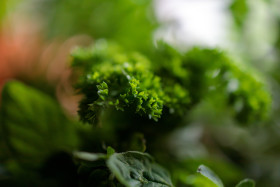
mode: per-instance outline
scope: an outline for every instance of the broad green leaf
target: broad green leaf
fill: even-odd
[[[37,14],[44,22],[44,30],[47,35],[52,38],[60,37],[65,38],[82,33],[84,33],[94,38],[107,38],[118,42],[129,49],[149,51],[149,45],[152,45],[152,35],[153,31],[157,26],[151,7],[153,1],[145,0],[84,0],[82,1],[72,0],[63,1],[51,0],[45,1],[31,1],[31,4]]]
[[[146,187],[150,186],[157,187],[171,187],[173,186],[169,175],[167,171],[155,163],[150,155],[145,153],[130,151],[131,152],[120,153],[116,153],[111,156],[108,160],[107,165],[111,171],[116,177],[119,181],[119,182],[128,187]]]
[[[250,179],[245,179],[241,181],[235,186],[238,187],[255,187],[255,183],[254,180]]]
[[[197,171],[198,172],[202,175],[210,180],[218,187],[222,187],[224,186],[221,180],[212,170],[207,167],[203,165],[200,165]]]
[[[5,148],[5,152],[1,151],[0,155],[4,159],[10,159],[12,158],[18,161],[31,165],[40,163],[53,153],[60,151],[72,151],[77,145],[77,137],[74,123],[67,118],[56,101],[55,101],[49,96],[35,89],[15,81],[11,81],[4,86],[2,94],[2,100],[0,114],[0,129],[1,143]]]

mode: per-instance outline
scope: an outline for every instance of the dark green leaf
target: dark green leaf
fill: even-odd
[[[234,0],[229,8],[231,12],[236,25],[241,28],[246,20],[247,16],[249,12],[249,8],[247,0]]]
[[[77,146],[77,138],[73,121],[68,120],[58,104],[49,96],[41,92],[16,81],[12,81],[5,85],[2,94],[2,101],[0,114],[1,118],[0,133],[2,138],[1,143],[5,146],[5,151],[1,151],[1,157],[4,159],[13,158],[21,162],[31,165],[40,163],[54,152],[61,151],[70,151]]]
[[[109,168],[119,181],[119,182],[128,187],[149,187],[147,186],[162,187],[173,186],[171,182],[170,177],[167,171],[155,163],[150,155],[143,153],[130,151],[132,152],[118,153],[114,154],[108,159],[107,164]]]

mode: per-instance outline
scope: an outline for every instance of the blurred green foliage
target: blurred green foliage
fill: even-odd
[[[264,128],[254,128],[245,134],[250,136],[243,139],[242,143],[237,143],[231,147],[237,150],[243,149],[247,153],[242,153],[241,155],[247,154],[244,157],[248,159],[245,163],[251,162],[247,167],[248,172],[257,177],[258,175],[258,181],[256,184],[260,186],[279,186],[279,163],[278,158],[280,146],[278,144],[280,136],[279,125],[279,95],[280,91],[279,66],[280,59],[279,42],[280,31],[279,16],[279,1],[275,0],[269,0],[245,1],[233,0],[231,10],[233,20],[241,19],[238,22],[242,23],[242,29],[233,29],[231,33],[236,36],[237,40],[232,42],[235,46],[234,50],[239,56],[243,60],[259,69],[265,76],[272,94],[273,105],[270,120],[267,122],[268,126]],[[246,144],[246,149],[241,148]],[[259,172],[255,171],[259,169]]]
[[[231,14],[232,12],[233,18],[234,20],[236,25],[240,28],[242,28],[244,24],[244,21],[246,21],[246,17],[249,12],[248,0],[234,0],[230,6]]]
[[[5,145],[9,151],[10,156],[14,155],[16,157],[21,161],[26,162],[31,165],[33,163],[39,162],[57,150],[71,150],[77,146],[77,138],[75,134],[74,125],[66,117],[61,110],[59,105],[48,96],[24,85],[17,82],[10,82],[4,86],[2,93],[1,122],[2,128],[1,137],[6,141]],[[3,152],[1,152],[1,156],[3,153],[3,157],[10,157]],[[40,147],[44,146],[43,151]]]
[[[161,164],[169,168],[175,185],[184,184],[182,179],[188,175],[188,168],[180,166],[181,161],[176,161],[172,163],[166,163],[172,156],[167,147],[159,144],[166,141],[169,134],[175,129],[185,123],[186,117],[190,111],[203,101],[210,102],[217,102],[212,107],[219,108],[223,111],[228,110],[232,113],[231,118],[236,120],[240,124],[246,125],[258,122],[267,118],[270,110],[271,99],[262,79],[253,69],[244,67],[236,63],[220,50],[195,48],[183,54],[178,52],[167,44],[159,43],[157,48],[153,50],[153,55],[146,57],[135,52],[126,52],[118,45],[101,40],[95,42],[94,46],[87,48],[77,48],[72,54],[72,65],[75,70],[83,75],[78,81],[76,88],[84,97],[81,101],[79,114],[82,121],[97,125],[108,137],[103,136],[97,141],[103,141],[119,150],[132,150],[132,146],[126,143],[132,140],[135,133],[143,133],[146,143],[147,151],[159,158]],[[205,180],[197,178],[200,183]],[[157,121],[149,120],[148,116]],[[208,107],[207,112],[213,109]],[[161,112],[157,112],[159,106]],[[196,186],[196,182],[191,185]],[[218,98],[221,100],[212,100]]]
[[[0,5],[0,28],[6,25],[2,24],[5,23],[7,17],[13,13],[20,2],[20,0],[1,0]]]
[[[132,48],[136,50],[147,51],[147,47],[152,44],[152,33],[158,24],[157,23],[153,14],[152,7],[152,1],[146,0],[121,0],[117,1],[113,0],[80,0],[82,1],[70,0],[66,1],[62,0],[43,0],[45,1],[35,2],[40,6],[36,6],[36,10],[44,21],[46,30],[44,30],[49,37],[69,37],[78,34],[86,34],[91,36],[95,39],[101,38],[105,38],[113,40],[124,46],[128,49]]]
[[[47,159],[59,152],[64,152],[69,153],[78,146],[78,138],[76,130],[76,124],[67,118],[61,109],[58,103],[51,98],[49,96],[23,84],[18,82],[13,81],[6,84],[2,92],[2,100],[0,114],[1,130],[0,128],[1,140],[1,151],[0,155],[1,163],[4,163],[13,176],[7,176],[7,180],[11,181],[11,185],[15,182],[20,184],[20,181],[15,180],[18,176],[24,178],[24,175],[31,175],[26,180],[27,183],[32,181],[34,176],[36,183],[38,173],[32,173],[43,166]]]
[[[4,17],[6,12],[6,0],[4,0],[0,2],[0,22],[1,24]]]

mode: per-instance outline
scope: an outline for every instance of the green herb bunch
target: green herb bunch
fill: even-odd
[[[105,165],[108,170],[103,180],[107,181],[112,172],[119,182],[126,186],[173,186],[168,173],[162,168],[155,167],[148,161],[143,160],[145,156],[141,152],[146,151],[161,158],[162,163],[171,170],[171,177],[176,185],[182,185],[182,179],[177,175],[176,168],[173,172],[172,163],[164,164],[165,160],[173,156],[165,147],[160,144],[165,142],[168,135],[177,128],[186,124],[188,114],[202,101],[221,102],[215,106],[230,111],[232,119],[243,125],[255,123],[266,118],[269,112],[270,104],[270,96],[262,81],[254,70],[243,67],[233,61],[222,51],[215,49],[206,49],[194,48],[183,54],[166,44],[160,42],[150,58],[136,52],[127,52],[117,45],[100,39],[90,48],[77,48],[72,54],[72,66],[81,76],[76,85],[78,92],[84,95],[80,103],[79,114],[81,121],[94,125],[97,133],[93,133],[94,141],[104,142],[123,152],[115,157],[109,157]],[[207,178],[219,187],[223,185],[218,177],[207,172],[213,173],[208,167],[205,172],[200,172]],[[196,179],[193,185],[210,183],[205,178],[201,177]],[[238,186],[246,185],[255,186],[251,180],[244,180]],[[105,135],[98,137],[98,133]],[[175,160],[173,164],[179,164]],[[113,158],[118,160],[112,162]],[[220,98],[216,100],[211,98]],[[79,158],[83,160],[83,156]]]
[[[74,69],[79,69],[82,75],[76,87],[78,91],[84,95],[84,97],[80,104],[79,114],[82,121],[93,124],[97,121],[102,111],[105,112],[109,108],[113,108],[124,112],[128,111],[138,114],[144,118],[148,118],[157,121],[161,118],[163,114],[181,117],[188,113],[196,104],[210,97],[217,97],[224,98],[225,105],[232,110],[235,119],[245,124],[254,122],[264,119],[269,112],[270,102],[270,96],[264,86],[263,82],[256,73],[252,70],[234,62],[221,51],[214,49],[204,49],[194,48],[183,55],[168,45],[161,43],[151,59],[135,52],[125,52],[118,46],[114,44],[109,44],[103,40],[98,42],[92,47],[86,49],[78,48],[72,53]]]

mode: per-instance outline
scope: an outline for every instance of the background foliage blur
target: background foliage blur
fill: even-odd
[[[173,44],[180,52],[202,43],[192,42],[192,35],[183,34],[178,25],[182,20],[172,19],[172,12],[162,16],[160,5],[170,1],[158,0],[154,2],[146,0],[83,0],[79,1],[73,0],[64,1],[60,0],[0,0],[0,83],[1,89],[7,80],[16,79],[42,91],[55,102],[49,108],[54,111],[55,105],[61,105],[66,112],[66,116],[53,122],[59,124],[60,120],[69,120],[73,123],[77,123],[76,118],[77,104],[80,97],[76,96],[72,88],[73,82],[76,78],[69,68],[70,52],[76,46],[87,46],[99,39],[105,38],[119,44],[127,51],[139,51],[148,56],[153,56],[152,47],[157,39],[162,38]],[[280,186],[280,115],[280,77],[278,72],[280,68],[280,5],[278,0],[234,0],[225,2],[224,14],[228,16],[228,24],[226,30],[226,36],[218,47],[227,50],[233,59],[254,67],[259,72],[259,76],[265,79],[273,98],[271,113],[269,119],[261,124],[242,127],[232,120],[224,110],[214,108],[219,104],[217,100],[201,102],[188,116],[189,124],[173,132],[166,144],[179,162],[177,172],[173,175],[182,176],[182,180],[191,181],[198,165],[202,163],[212,168],[223,180],[226,186],[234,184],[245,176],[255,179],[258,186]],[[1,166],[1,162],[8,162],[8,169],[17,170],[13,160],[4,160],[0,155],[0,180],[5,178],[7,168]],[[48,170],[53,171],[55,167],[43,168],[45,177],[49,175]],[[40,121],[49,119],[43,115],[33,117]],[[175,29],[173,38],[167,37],[170,30]],[[61,155],[52,159],[64,159],[69,157]],[[157,160],[164,162],[164,156],[157,156]],[[27,94],[22,89],[14,94]],[[49,184],[58,179],[52,176]],[[40,99],[36,98],[33,102],[41,103]],[[191,8],[192,3],[182,5]],[[171,3],[181,5],[179,0]],[[50,149],[55,149],[52,145],[57,143],[50,143]],[[70,146],[78,144],[73,140]],[[25,175],[34,177],[35,173]],[[66,181],[61,177],[61,184]],[[6,100],[2,100],[0,104],[4,104]],[[47,140],[52,135],[46,135]],[[19,171],[17,176],[22,176]],[[201,32],[207,34],[207,30]],[[202,5],[205,1],[200,1]],[[35,99],[30,96],[30,100]],[[61,131],[58,129],[53,132]]]

